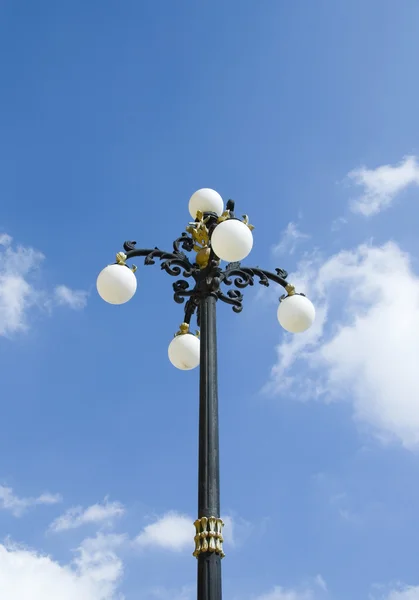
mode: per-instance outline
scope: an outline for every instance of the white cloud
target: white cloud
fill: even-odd
[[[395,589],[391,591],[385,600],[419,600],[419,586],[413,587],[415,586],[400,586],[397,590]]]
[[[0,335],[7,335],[27,328],[27,311],[39,301],[39,293],[31,282],[31,278],[41,264],[44,258],[43,254],[28,247],[19,246],[12,248],[11,244],[12,238],[6,234],[1,234],[0,239]]]
[[[193,540],[195,533],[195,529],[193,525],[194,520],[185,515],[170,511],[153,523],[147,525],[137,537],[135,543],[142,547],[159,547],[167,550],[178,551],[189,549],[193,550],[194,544]]]
[[[325,592],[329,591],[328,590],[327,584],[323,577],[319,574],[315,577],[315,583],[319,588]]]
[[[80,527],[87,524],[103,524],[110,525],[117,518],[122,516],[125,512],[124,506],[118,502],[109,502],[106,497],[104,502],[92,505],[85,509],[79,506],[71,508],[62,515],[55,519],[50,526],[50,530],[54,532],[60,532]]]
[[[14,494],[12,488],[4,486],[0,486],[0,509],[8,510],[16,517],[18,517],[25,513],[30,507],[41,505],[50,505],[58,503],[62,501],[60,494],[53,494],[45,493],[37,497],[20,498]]]
[[[351,202],[351,211],[362,214],[365,216],[371,216],[390,206],[396,196],[410,186],[415,185],[419,185],[419,165],[415,156],[407,156],[397,166],[387,165],[383,165],[373,169],[369,169],[365,167],[358,168],[350,172],[348,176],[354,183],[362,187],[363,191],[362,195]]]
[[[1,233],[3,234],[0,234],[0,245],[4,246],[8,246],[12,243],[12,239],[11,236],[5,233]]]
[[[62,496],[59,494],[42,493],[36,500],[36,504],[54,504],[62,502]]]
[[[236,524],[231,516],[224,516],[223,519],[224,524],[223,531],[223,536],[224,542],[233,546],[237,543],[237,534],[235,531],[235,526]],[[247,525],[251,525],[244,521],[243,522],[245,528]]]
[[[83,541],[77,551],[77,556],[71,564],[62,566],[50,557],[41,554],[33,550],[11,544],[5,545],[0,544],[0,577],[2,597],[12,600],[22,600],[28,598],[32,600],[105,600],[122,600],[122,596],[117,595],[117,587],[123,572],[123,564],[114,550],[124,542],[123,536],[99,536]]]
[[[224,523],[223,534],[224,543],[229,546],[238,548],[244,545],[251,535],[254,534],[255,527],[252,523],[235,514],[233,515],[224,515],[222,519]],[[263,531],[263,521],[258,529],[259,533]]]
[[[257,597],[256,600],[312,600],[313,594],[311,590],[304,590],[300,591],[289,589],[287,590],[281,587],[275,587],[272,591]]]
[[[293,254],[298,244],[304,240],[311,238],[308,234],[302,233],[294,222],[289,222],[286,228],[282,233],[281,238],[278,244],[272,249],[275,254]]]
[[[33,308],[45,309],[53,304],[59,304],[68,306],[73,309],[81,309],[86,305],[87,293],[82,291],[75,291],[63,285],[57,286],[52,294],[46,290],[41,289],[35,286],[36,275],[45,257],[42,253],[31,248],[19,245],[13,246],[11,236],[3,232],[0,236],[0,336],[8,336],[19,331],[27,330],[29,311]]]
[[[256,597],[256,600],[314,600],[320,598],[325,598],[324,594],[328,592],[327,584],[321,575],[318,574],[311,583],[297,588],[289,588],[287,589],[280,586],[276,586],[271,591]],[[317,587],[317,593],[315,593],[315,587]]]
[[[293,383],[296,394],[307,399],[322,397],[327,400],[345,399],[353,403],[354,416],[358,421],[369,425],[382,441],[398,440],[407,448],[419,447],[419,371],[416,366],[419,353],[419,278],[412,270],[409,258],[395,243],[388,243],[380,247],[362,245],[351,251],[342,251],[321,263],[317,257],[303,264],[295,279],[313,298],[318,308],[317,320],[312,331],[293,337],[287,336],[277,349],[278,360],[272,371],[270,390],[281,391],[286,383]],[[303,357],[308,367],[308,377],[292,377],[292,366]],[[326,328],[327,316],[333,314],[333,323]]]
[[[65,305],[75,310],[79,310],[85,307],[87,303],[88,292],[80,290],[73,290],[68,287],[64,285],[60,285],[55,287],[54,293],[55,299],[57,303],[61,305]]]

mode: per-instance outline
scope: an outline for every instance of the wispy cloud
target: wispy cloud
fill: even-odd
[[[312,600],[314,596],[311,589],[301,590],[287,589],[280,587],[275,587],[272,591],[257,597],[256,600]]]
[[[288,254],[293,254],[300,243],[310,238],[310,235],[304,233],[299,230],[297,225],[293,222],[289,222],[287,226],[283,232],[282,232],[280,241],[273,248],[273,253],[277,255]]]
[[[244,545],[251,535],[255,534],[255,528],[254,524],[235,514],[231,514],[222,516],[223,523],[224,521],[223,536],[224,540],[227,545],[238,548]],[[258,530],[260,533],[264,528],[264,520],[262,520]]]
[[[410,586],[399,584],[397,588],[393,589],[386,595],[385,600],[419,600],[419,586]]]
[[[52,522],[49,529],[54,532],[60,532],[78,528],[84,525],[91,524],[104,524],[108,525],[112,524],[114,520],[124,515],[125,509],[121,503],[117,502],[109,502],[106,497],[102,504],[98,503],[90,506],[85,509],[80,506],[71,508]]]
[[[146,526],[140,534],[136,537],[135,543],[140,547],[155,547],[178,552],[193,547],[193,540],[195,532],[193,521],[189,516],[172,511],[170,511],[154,522]]]
[[[328,590],[327,584],[325,580],[322,576],[323,575],[318,574],[315,578],[314,582],[319,588],[325,592],[329,591]]]
[[[4,486],[0,486],[0,509],[8,510],[16,517],[20,517],[30,508],[39,505],[49,505],[56,504],[62,501],[62,498],[60,494],[56,494],[44,493],[37,497],[31,497],[21,498],[14,494],[12,488]]]
[[[319,573],[314,579],[300,586],[292,588],[286,588],[279,586],[274,587],[272,590],[264,594],[257,596],[255,600],[319,600],[326,597],[328,591],[328,587],[323,577]]]
[[[410,186],[419,185],[419,165],[416,156],[406,156],[400,163],[394,166],[389,164],[380,166],[374,169],[369,169],[363,166],[348,173],[348,177],[357,185],[363,187],[363,192],[359,197],[352,200],[350,205],[351,211],[367,216],[372,216],[389,207],[397,196],[400,193]]]
[[[361,524],[361,516],[349,508],[349,500],[348,495],[344,492],[341,493],[335,494],[330,498],[330,503],[337,511],[340,517],[345,521],[354,525],[358,525]]]
[[[416,358],[419,354],[419,277],[411,270],[410,257],[393,242],[379,247],[363,244],[350,251],[343,251],[324,260],[318,257],[301,265],[300,271],[291,278],[311,296],[317,307],[317,318],[313,328],[300,336],[286,336],[277,349],[278,359],[273,369],[270,384],[271,390],[283,390],[286,382],[293,383],[299,397],[333,400],[346,399],[352,402],[354,415],[357,420],[369,425],[371,429],[382,442],[398,440],[407,448],[419,448],[419,372],[416,366]],[[293,365],[301,359],[305,361],[306,373],[304,377],[293,377]],[[327,316],[333,310],[333,327],[327,326]]]
[[[26,329],[27,325],[27,314],[30,308],[38,303],[40,296],[39,292],[32,283],[33,274],[37,271],[44,259],[43,254],[29,247],[18,246],[12,249],[12,238],[6,234],[0,234],[0,336],[9,334]]]
[[[79,290],[73,290],[64,285],[57,286],[52,293],[37,286],[37,274],[45,258],[42,253],[32,248],[20,245],[14,246],[12,237],[5,233],[0,233],[0,336],[9,336],[20,331],[25,331],[28,327],[29,316],[31,309],[37,308],[43,310],[54,305],[64,305],[76,310],[84,307],[87,300],[87,293]]]
[[[109,600],[123,597],[116,594],[123,572],[123,564],[117,553],[118,548],[124,543],[126,537],[119,535],[107,535],[99,534],[94,538],[89,538],[83,541],[78,548],[75,560],[69,564],[62,565],[54,561],[51,557],[43,555],[34,550],[11,543],[0,545],[0,574],[2,598],[9,600],[21,600],[26,597],[35,600],[43,600],[59,598],[61,600]]]
[[[82,309],[86,306],[87,302],[88,292],[81,290],[74,290],[64,285],[60,285],[55,287],[54,293],[55,299],[58,304],[67,306],[74,310],[78,310]]]
[[[9,235],[5,233],[1,233],[0,236],[0,245],[3,246],[9,246],[12,242],[12,237]]]

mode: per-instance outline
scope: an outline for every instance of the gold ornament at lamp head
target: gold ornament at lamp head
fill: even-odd
[[[254,226],[250,224],[248,215],[243,215],[243,223],[248,227],[250,231],[253,231],[255,227]]]
[[[218,218],[218,223],[224,222],[225,221],[231,218],[230,210],[225,210]]]
[[[127,256],[126,254],[122,252],[118,252],[116,255],[116,263],[121,266],[127,266],[126,264]],[[129,268],[132,270],[133,274],[134,273],[136,272],[137,268],[135,265],[131,265],[133,266]]]
[[[221,223],[231,218],[231,211],[227,210],[223,212],[223,213],[218,219],[218,223]],[[248,227],[250,231],[253,231],[255,227],[254,226],[250,224],[248,215],[243,215],[242,217],[243,221],[242,222]]]
[[[190,327],[188,323],[181,323],[179,330],[175,335],[175,337],[189,333],[189,327]]]
[[[175,337],[176,337],[190,333],[190,326],[189,324],[184,322],[185,323],[181,323],[179,330],[175,335]],[[195,336],[199,338],[200,336],[200,332],[198,331],[196,331]]]
[[[116,255],[116,260],[117,264],[121,265],[125,265],[126,263],[127,255],[122,252],[118,252]]]
[[[196,262],[201,269],[207,268],[209,261],[211,251],[209,245],[209,233],[207,223],[210,217],[204,218],[202,211],[198,211],[196,221],[190,223],[186,229],[187,232],[191,234],[194,242],[193,250],[197,253]]]
[[[295,287],[291,284],[287,284],[285,288],[289,296],[295,295]]]
[[[194,241],[197,247],[193,248],[198,252],[202,248],[208,247],[209,241],[209,234],[207,224],[209,217],[204,219],[202,211],[198,211],[196,221],[190,222],[186,230],[187,232],[191,234]]]

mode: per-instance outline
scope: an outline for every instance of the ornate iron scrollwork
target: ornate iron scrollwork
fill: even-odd
[[[288,275],[285,270],[277,268],[274,273],[255,267],[245,267],[239,262],[229,263],[223,271],[220,267],[219,260],[212,253],[205,267],[199,259],[192,263],[185,253],[196,251],[196,241],[193,236],[184,231],[173,243],[173,252],[162,251],[157,247],[153,249],[137,249],[135,241],[126,241],[123,245],[127,260],[137,257],[144,257],[144,265],[154,265],[157,259],[161,261],[161,269],[174,277],[184,277],[173,284],[174,299],[177,304],[185,304],[185,322],[189,323],[194,313],[198,312],[197,316],[199,325],[199,306],[200,298],[210,293],[223,302],[230,305],[235,313],[240,313],[243,308],[243,295],[242,290],[249,286],[254,286],[255,282],[267,287],[273,282],[277,283],[288,291],[290,287],[286,280]],[[227,208],[230,212],[230,216],[234,216],[234,201],[228,201]],[[235,287],[226,292],[222,290],[222,285]],[[193,279],[192,284],[185,279]]]
[[[269,288],[271,280],[285,288],[288,286],[286,279],[288,274],[285,270],[277,268],[275,273],[270,272],[256,267],[247,267],[243,266],[238,262],[230,263],[222,273],[220,278],[222,283],[228,286],[234,285],[237,289],[228,291],[225,295],[221,290],[218,294],[218,298],[225,303],[232,305],[234,312],[238,313],[242,311],[243,294],[239,291],[249,286],[253,286],[255,282],[256,277],[259,284]]]
[[[223,292],[219,291],[217,295],[217,298],[230,305],[232,305],[232,308],[235,313],[240,313],[243,309],[242,300],[243,302],[243,294],[238,290],[229,290],[226,295]]]
[[[185,232],[183,232],[181,236],[178,239],[173,242],[173,247],[175,255],[176,254],[184,254],[180,251],[180,247],[181,248],[187,252],[191,252],[193,250],[194,244],[194,240]]]

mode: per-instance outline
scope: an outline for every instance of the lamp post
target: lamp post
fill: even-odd
[[[189,210],[193,220],[174,243],[172,253],[157,249],[138,249],[135,242],[128,241],[123,244],[124,251],[116,254],[116,263],[106,267],[98,276],[97,287],[100,296],[110,304],[123,304],[132,298],[137,288],[136,267],[127,265],[128,260],[143,256],[145,265],[152,265],[159,259],[163,270],[177,279],[173,285],[175,303],[184,304],[184,319],[168,350],[169,358],[173,365],[182,370],[190,370],[200,365],[199,405],[198,517],[194,524],[196,529],[194,555],[198,562],[197,585],[197,600],[222,600],[221,576],[221,560],[224,556],[223,549],[222,523],[220,511],[219,444],[216,322],[216,305],[218,300],[231,305],[235,313],[242,312],[243,289],[253,285],[256,279],[261,285],[269,286],[271,281],[278,284],[287,292],[280,299],[277,316],[282,327],[292,333],[304,332],[314,321],[315,311],[311,302],[302,294],[298,294],[292,285],[287,282],[287,272],[279,268],[273,273],[262,269],[243,266],[241,262],[251,251],[253,244],[252,226],[246,215],[240,220],[234,216],[234,201],[228,200],[225,209],[221,196],[213,190],[204,188],[194,193],[189,202]],[[195,335],[189,330],[194,314],[201,333]],[[195,252],[193,260],[186,254]],[[227,266],[220,266],[223,260]]]

